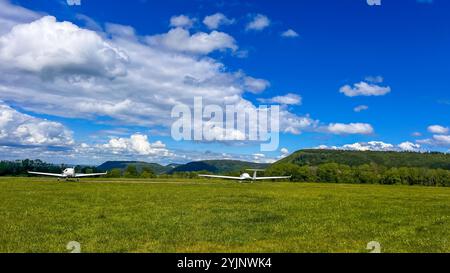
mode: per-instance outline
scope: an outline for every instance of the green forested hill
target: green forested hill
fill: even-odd
[[[366,164],[374,164],[390,168],[393,167],[418,167],[436,169],[443,169],[450,170],[450,154],[438,153],[426,153],[404,152],[392,152],[370,151],[355,151],[333,150],[324,150],[312,149],[310,150],[300,150],[281,160],[275,163],[276,164],[291,163],[302,166],[306,165],[311,166],[315,166],[327,163],[336,163],[351,166],[358,166]]]

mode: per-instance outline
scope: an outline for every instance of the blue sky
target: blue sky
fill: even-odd
[[[4,72],[0,77],[0,100],[3,104],[3,116],[17,116],[16,121],[0,122],[0,141],[4,159],[31,157],[57,162],[99,163],[107,159],[134,159],[167,163],[213,158],[236,158],[258,161],[273,161],[301,148],[321,147],[334,149],[438,151],[447,152],[450,147],[449,117],[450,109],[450,22],[448,1],[382,0],[380,6],[369,6],[365,0],[315,1],[131,1],[81,0],[81,5],[70,5],[65,1],[12,1],[0,0],[0,22],[5,22],[0,30],[0,58]],[[294,97],[296,102],[282,103],[281,137],[279,150],[271,152],[260,152],[260,144],[242,141],[216,141],[212,142],[174,141],[170,135],[170,107],[157,101],[169,94],[174,100],[186,102],[196,94],[203,94],[208,102],[215,103],[227,100],[256,107],[261,103]],[[178,81],[191,74],[205,85],[186,88]],[[220,13],[224,19],[216,26],[208,26],[203,18]],[[104,51],[105,44],[116,51],[93,61],[85,57]],[[157,86],[167,85],[186,91],[166,92]],[[207,38],[208,44],[195,40],[197,33]],[[263,85],[256,92],[251,84]],[[63,21],[72,22],[74,26],[63,25]],[[170,43],[175,36],[181,43]],[[41,21],[54,15],[55,20]],[[24,29],[12,30],[19,24]],[[233,91],[227,89],[228,85],[236,87]],[[290,29],[291,36],[282,35]],[[155,86],[146,88],[143,83]],[[49,128],[50,133],[40,131]],[[29,45],[22,45],[28,39]]]

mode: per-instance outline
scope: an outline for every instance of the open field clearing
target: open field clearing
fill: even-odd
[[[371,241],[381,242],[382,252],[450,252],[450,188],[369,185],[269,182],[265,183],[243,184],[218,180],[110,179],[88,179],[77,182],[57,182],[53,179],[43,178],[5,178],[0,178],[0,252],[68,252],[66,246],[69,241],[79,241],[83,252],[367,252],[366,245]]]

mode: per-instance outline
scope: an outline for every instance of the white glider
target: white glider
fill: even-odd
[[[61,178],[66,179],[66,180],[70,178],[76,178],[78,182],[79,178],[87,177],[91,177],[105,175],[107,174],[107,172],[103,173],[97,173],[85,174],[77,173],[75,172],[75,168],[65,168],[61,174],[51,173],[36,172],[28,171],[29,174],[31,174],[47,176],[57,177],[59,182],[60,177]]]
[[[264,170],[258,169],[247,169],[247,171],[254,171],[253,176],[251,176],[247,173],[242,174],[238,177],[230,176],[210,175],[199,175],[199,177],[215,178],[226,179],[237,180],[242,181],[249,180],[253,181],[262,180],[284,179],[289,179],[292,177],[290,176],[284,176],[264,177],[257,177],[257,172],[261,171],[265,171]]]

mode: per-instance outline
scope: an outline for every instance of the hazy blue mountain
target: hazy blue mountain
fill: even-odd
[[[165,166],[162,165],[157,163],[152,163],[137,161],[108,161],[98,166],[97,169],[98,169],[102,171],[109,171],[113,169],[122,169],[122,170],[126,169],[128,165],[135,165],[138,171],[140,172],[143,168],[147,167],[153,170],[156,174],[160,174],[165,173],[170,170],[171,170],[177,166],[177,164],[172,164]]]
[[[176,167],[167,173],[181,172],[206,171],[211,173],[218,174],[236,173],[244,170],[250,168],[256,168],[263,169],[269,166],[269,164],[257,163],[249,162],[234,160],[207,160],[203,161],[192,162]]]

